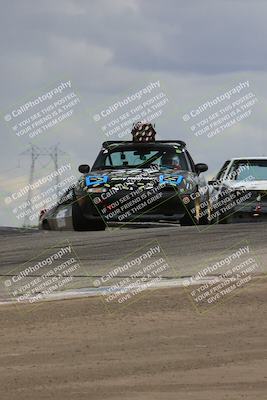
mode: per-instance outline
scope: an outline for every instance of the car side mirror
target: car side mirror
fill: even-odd
[[[90,166],[86,164],[81,164],[83,165],[80,165],[78,169],[80,173],[85,174],[89,173],[90,171]]]
[[[203,163],[199,163],[195,165],[195,167],[197,174],[203,173],[204,172],[208,170],[208,165]]]

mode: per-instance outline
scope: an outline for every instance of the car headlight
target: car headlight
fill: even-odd
[[[94,188],[101,185],[107,184],[108,180],[108,176],[106,175],[102,175],[104,176],[86,176],[85,181],[86,186]]]
[[[166,175],[160,175],[159,178],[159,183],[162,184],[168,184],[178,186],[181,184],[184,178],[182,175],[179,175],[179,176],[164,174]]]
[[[95,176],[91,176],[89,175],[80,181],[80,187],[85,191],[91,193],[100,193],[105,192],[110,189],[110,184],[108,184],[108,176],[106,175],[100,176],[102,175]]]
[[[196,185],[194,181],[189,177],[185,177],[182,175],[175,175],[168,174],[164,175],[160,175],[159,180],[159,184],[176,187],[178,188],[179,186],[179,192],[184,194],[188,194],[194,192],[196,188]]]

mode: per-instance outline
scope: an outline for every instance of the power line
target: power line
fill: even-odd
[[[29,189],[27,199],[27,204],[31,205],[32,195],[32,189],[31,189],[33,182],[35,173],[36,163],[39,158],[44,157],[50,157],[54,164],[54,171],[58,171],[58,159],[59,155],[67,154],[60,149],[58,144],[49,148],[44,148],[46,147],[41,148],[35,145],[30,144],[30,148],[19,154],[22,155],[30,155],[31,159],[31,163],[29,175]],[[58,185],[59,181],[59,177],[57,173],[56,176],[57,200],[59,200],[59,189]],[[24,227],[29,223],[29,215],[25,215],[24,220]]]

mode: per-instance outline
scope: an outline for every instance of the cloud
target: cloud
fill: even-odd
[[[209,0],[196,1],[190,0],[63,0],[39,2],[35,0],[2,2],[0,21],[0,37],[1,53],[0,76],[1,89],[0,108],[3,112],[21,100],[30,98],[32,93],[42,93],[43,89],[65,77],[71,79],[74,88],[80,95],[82,100],[79,114],[65,123],[61,128],[37,139],[41,146],[50,146],[60,142],[63,150],[70,154],[75,165],[85,161],[92,164],[102,142],[106,139],[92,119],[93,110],[109,104],[143,87],[148,83],[159,79],[165,87],[170,101],[168,112],[155,124],[163,138],[185,140],[195,160],[210,163],[210,174],[214,174],[226,158],[241,155],[260,155],[267,144],[265,132],[267,98],[266,93],[267,71],[265,38],[267,34],[267,25],[265,20],[267,5],[265,1],[227,0],[220,2]],[[248,79],[259,100],[254,115],[214,139],[196,138],[182,120],[183,113],[195,106],[242,81]],[[0,130],[5,149],[0,160],[1,172],[15,168],[20,153],[25,149],[25,143],[17,141],[13,133],[1,121]],[[28,176],[29,160],[18,169],[15,183]],[[2,172],[2,178],[7,178],[5,188],[10,189],[9,172]],[[6,220],[4,208],[0,217]]]

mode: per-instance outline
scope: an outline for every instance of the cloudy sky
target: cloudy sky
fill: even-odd
[[[0,121],[1,141],[0,179],[1,199],[0,225],[17,225],[10,206],[5,205],[4,197],[27,184],[29,177],[30,160],[28,155],[23,156],[29,142],[47,148],[60,142],[60,148],[69,155],[75,167],[81,163],[92,163],[105,137],[100,124],[94,121],[93,115],[145,87],[151,82],[159,81],[168,100],[161,116],[155,120],[157,130],[163,139],[183,139],[196,162],[206,162],[210,165],[208,177],[214,175],[225,160],[233,156],[267,155],[266,122],[267,50],[265,44],[266,32],[267,2],[262,0],[51,0],[1,0],[0,29],[1,54],[0,73],[1,86],[0,109],[2,116]],[[3,116],[15,107],[46,92],[65,80],[70,80],[80,102],[74,115],[54,129],[33,139],[16,137],[12,125],[5,123]],[[248,118],[243,119],[212,138],[208,138],[206,134],[196,136],[191,128],[192,123],[183,121],[183,115],[246,81],[250,82],[249,89],[245,89],[229,101],[225,101],[205,113],[206,117],[251,91],[256,101]],[[42,176],[44,164],[49,171],[49,160],[41,159],[36,162],[36,177]]]

